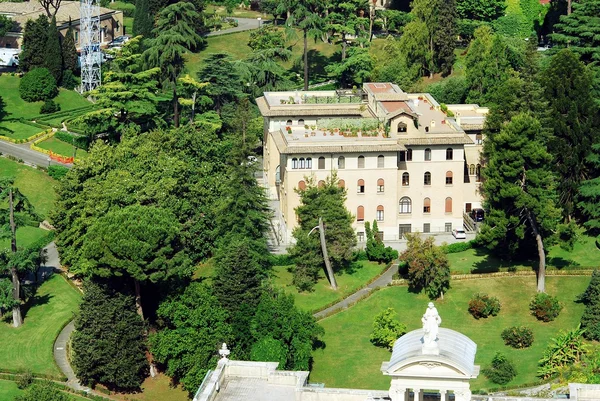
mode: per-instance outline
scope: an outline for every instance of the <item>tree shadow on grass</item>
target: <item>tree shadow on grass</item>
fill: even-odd
[[[330,64],[339,62],[341,58],[341,52],[336,52],[330,57],[325,56],[319,51],[315,49],[309,49],[307,53],[308,63],[309,81],[313,82],[322,80],[327,78],[328,75],[324,67]],[[291,70],[294,73],[299,74],[302,79],[303,75],[303,55],[295,60]]]
[[[22,316],[24,320],[25,320],[30,309],[40,306],[48,304],[49,302],[54,296],[49,294],[43,295],[35,295],[28,300],[25,304],[22,309]]]
[[[578,262],[560,257],[551,257],[547,259],[547,264],[554,267],[559,270],[560,270],[566,267],[573,266],[581,266]]]

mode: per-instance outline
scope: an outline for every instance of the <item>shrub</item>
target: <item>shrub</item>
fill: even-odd
[[[600,270],[594,270],[589,284],[584,293],[579,296],[578,301],[584,303],[586,307],[581,319],[581,327],[585,330],[583,334],[584,337],[589,340],[600,340]]]
[[[55,179],[60,180],[66,175],[69,170],[67,167],[57,165],[53,165],[48,167],[48,172],[49,176]]]
[[[534,338],[532,330],[530,328],[523,326],[518,327],[516,326],[506,328],[506,329],[502,331],[501,336],[505,343],[505,344],[514,348],[526,348],[531,346],[533,342]]]
[[[563,307],[559,302],[557,298],[545,293],[537,293],[532,299],[529,307],[531,314],[539,320],[546,322],[553,321],[559,314]]]
[[[61,79],[61,85],[63,88],[71,90],[79,86],[79,80],[74,74],[71,70],[68,70],[63,73],[62,81]]]
[[[285,366],[287,359],[287,352],[281,341],[274,339],[271,337],[265,337],[253,345],[251,349],[251,360],[254,361],[279,362],[281,366]]]
[[[41,401],[45,400],[60,401],[67,401],[68,399],[67,395],[59,390],[53,382],[49,381],[44,381],[44,382],[31,385],[27,390],[20,395],[15,398],[15,401]]]
[[[469,302],[468,312],[475,318],[478,319],[482,318],[486,318],[490,316],[497,316],[501,308],[501,305],[497,297],[490,297],[489,295],[481,293],[476,293],[473,297]]]
[[[56,80],[49,71],[47,68],[36,68],[25,74],[20,82],[19,89],[20,95],[22,99],[28,102],[33,102],[43,100],[51,99],[56,96],[58,92]]]
[[[397,314],[393,308],[388,308],[377,315],[376,314],[373,324],[373,330],[370,337],[370,341],[375,345],[381,347],[386,348],[391,350],[395,342],[398,338],[406,333],[406,326],[400,323],[396,318]]]
[[[472,241],[463,242],[459,242],[443,246],[443,250],[448,254],[462,252],[467,250],[473,248],[475,244],[475,240],[470,240]]]
[[[555,376],[563,367],[568,366],[580,361],[585,354],[586,346],[583,341],[583,330],[579,327],[568,331],[561,331],[558,337],[550,339],[550,343],[544,353],[542,358],[538,363],[539,368],[537,373],[538,377],[545,379]]]
[[[55,102],[55,101],[51,99],[47,99],[41,107],[40,110],[40,114],[48,114],[60,111],[60,105]]]
[[[491,381],[496,384],[504,385],[511,381],[517,374],[516,369],[513,363],[506,358],[502,353],[497,352],[491,362],[491,365],[487,367],[482,370],[483,374]]]
[[[27,371],[21,375],[17,376],[15,381],[17,385],[18,388],[23,390],[24,389],[30,386],[33,382],[33,376],[32,372],[28,370],[29,371]]]

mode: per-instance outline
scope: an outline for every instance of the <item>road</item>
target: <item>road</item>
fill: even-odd
[[[256,19],[248,18],[232,18],[238,21],[238,26],[236,27],[208,33],[206,36],[210,37],[211,36],[216,36],[223,35],[231,33],[245,31],[253,29],[257,29],[262,26],[263,22]]]
[[[34,151],[29,148],[30,144],[29,143],[23,144],[15,144],[4,141],[0,141],[0,152],[4,155],[11,155],[19,159],[21,159],[27,164],[34,166],[38,166],[47,168],[50,165],[61,165],[67,167],[72,167],[72,165],[59,163],[55,161],[51,161],[47,155]]]

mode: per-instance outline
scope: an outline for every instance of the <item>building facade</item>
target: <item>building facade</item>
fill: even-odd
[[[428,93],[409,94],[391,83],[365,83],[362,90],[267,92],[256,101],[264,118],[264,174],[270,197],[279,201],[279,210],[274,221],[284,243],[289,243],[292,229],[297,225],[295,209],[300,203],[298,192],[311,181],[317,184],[336,173],[340,185],[347,188],[347,208],[355,217],[354,226],[359,242],[365,239],[364,222],[376,220],[383,240],[398,240],[407,232],[447,232],[463,227],[463,213],[481,206],[479,187],[480,158],[482,141],[481,132],[487,109],[472,105],[454,105],[442,106]]]

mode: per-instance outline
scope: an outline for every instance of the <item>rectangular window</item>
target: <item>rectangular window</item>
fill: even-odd
[[[400,151],[399,153],[398,151],[399,157],[399,161],[401,162],[405,162],[406,160],[406,153],[404,151]]]
[[[325,158],[323,157],[319,157],[318,162],[318,169],[325,169]]]
[[[452,232],[452,223],[445,223],[445,232],[447,233]]]
[[[430,213],[430,206],[429,204],[425,204],[423,208],[423,213]]]
[[[376,213],[376,218],[378,222],[384,221],[384,211],[382,210],[377,210]]]
[[[377,190],[378,193],[384,193],[384,185],[378,185]]]
[[[472,203],[466,203],[465,208],[466,213],[470,213],[472,209]]]
[[[424,223],[423,226],[423,233],[430,233],[430,223]]]
[[[365,240],[365,233],[363,232],[357,232],[357,241],[360,242],[364,242]]]
[[[451,185],[453,180],[453,177],[451,176],[447,176],[446,179],[446,185]]]
[[[357,188],[357,193],[364,193],[365,191],[365,186],[363,185],[358,185]]]
[[[406,233],[410,233],[411,231],[411,224],[399,224],[399,238],[403,238]]]

